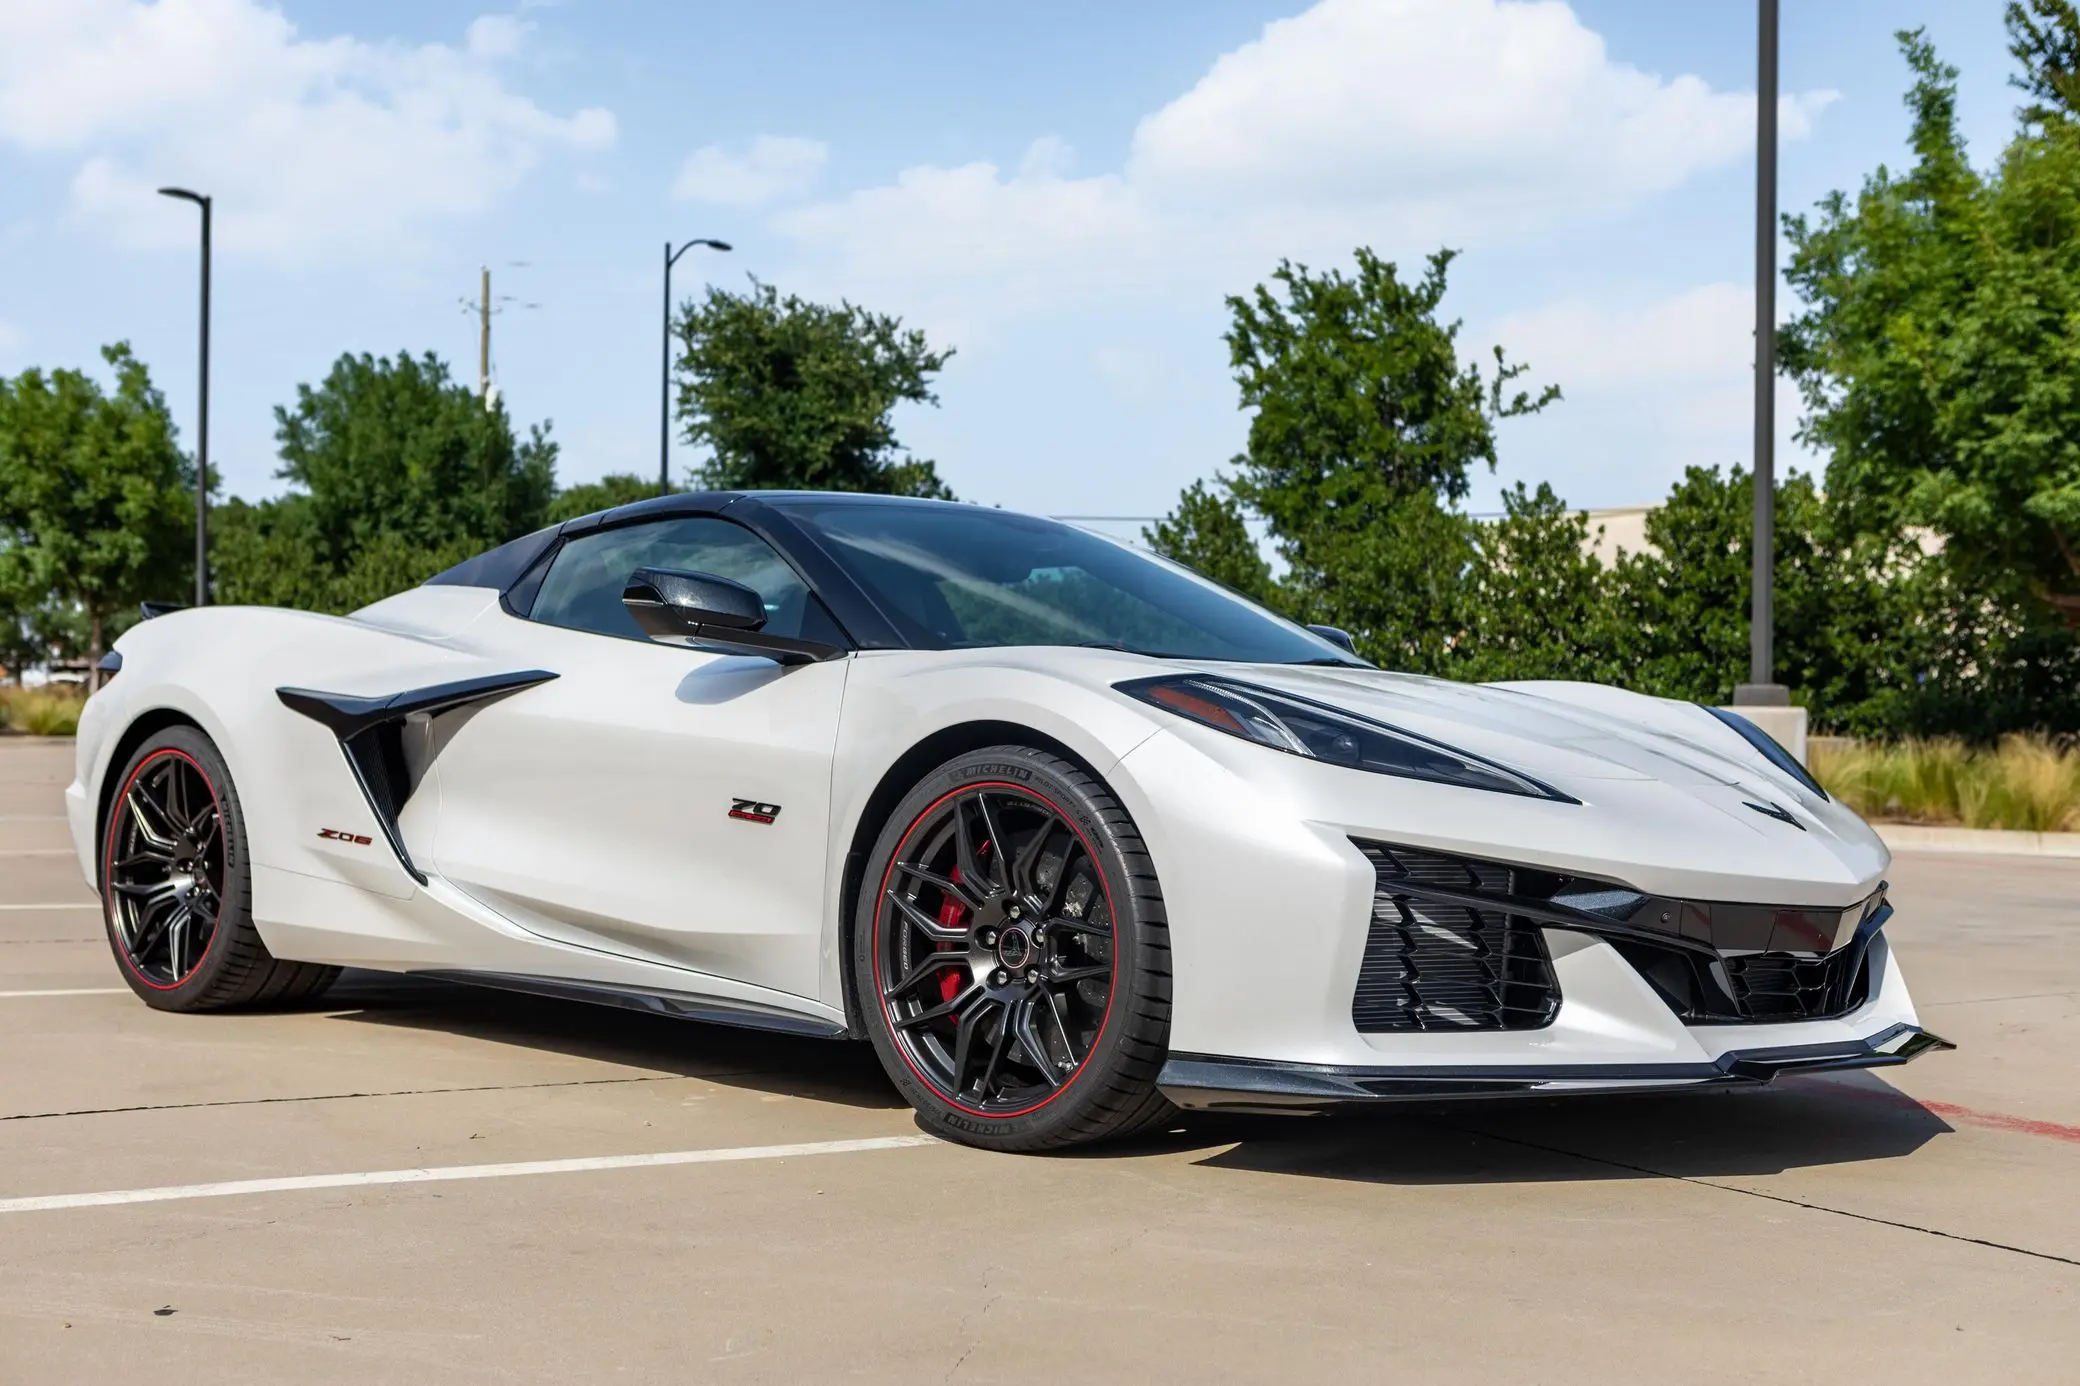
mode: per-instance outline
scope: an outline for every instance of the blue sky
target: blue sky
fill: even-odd
[[[495,324],[496,376],[518,422],[553,419],[565,482],[656,467],[660,245],[666,237],[724,237],[737,251],[681,261],[679,290],[754,273],[786,289],[898,313],[958,352],[939,382],[941,407],[905,410],[899,432],[964,497],[1052,514],[1152,515],[1239,450],[1246,428],[1226,365],[1221,297],[1263,279],[1282,254],[1325,267],[1364,243],[1411,268],[1441,243],[1461,248],[1448,304],[1470,355],[1498,340],[1568,396],[1545,415],[1505,427],[1500,472],[1476,488],[1473,509],[1492,509],[1500,484],[1547,480],[1577,506],[1656,500],[1685,465],[1747,460],[1754,13],[1751,0],[1285,0],[1059,0],[1043,6],[773,0],[737,5],[581,0],[498,9],[444,1],[0,0],[0,369],[93,364],[100,343],[127,337],[153,368],[186,435],[194,409],[194,213],[148,191],[181,182],[218,195],[212,454],[232,494],[276,491],[272,411],[344,351],[434,350],[473,376],[478,265],[518,301]],[[1962,73],[1963,126],[1982,160],[2000,148],[2016,103],[1995,0],[1784,0],[1782,206],[1792,211],[1904,154],[1903,72],[1891,31],[1920,23]]]

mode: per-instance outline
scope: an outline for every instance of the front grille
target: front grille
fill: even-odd
[[[1505,899],[1513,893],[1513,868],[1499,864],[1377,843],[1356,842],[1377,872],[1373,912],[1351,1011],[1360,1033],[1537,1029],[1551,1023],[1559,1005],[1559,993],[1540,929],[1532,920],[1508,913]],[[1439,899],[1429,891],[1496,898],[1496,904]]]
[[[1609,940],[1686,1023],[1704,1024],[1781,1022],[1837,1018],[1856,1010],[1869,998],[1868,944],[1874,930],[1865,930],[1845,947],[1828,954],[1775,951],[1720,955],[1714,958],[1633,939]]]

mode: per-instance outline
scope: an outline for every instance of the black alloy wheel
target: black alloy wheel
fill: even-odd
[[[336,967],[277,959],[266,948],[251,917],[251,874],[240,798],[215,743],[192,726],[172,726],[146,739],[122,765],[103,815],[100,879],[107,936],[127,984],[154,1009],[196,1011],[243,1005],[285,1004],[314,997],[339,974]]]
[[[199,968],[215,938],[225,889],[226,857],[222,804],[196,759],[178,748],[162,747],[136,764],[112,807],[106,875],[110,897],[110,919],[128,968],[148,987],[176,988]]]
[[[1169,1112],[1152,1085],[1168,1029],[1168,941],[1152,869],[1127,817],[1102,786],[1069,764],[1042,753],[1005,747],[957,760],[919,787],[891,822],[864,884],[860,921],[866,946],[856,969],[862,1004],[886,1066],[928,1122],[962,1139],[1008,1149],[1032,1149],[1119,1134]]]

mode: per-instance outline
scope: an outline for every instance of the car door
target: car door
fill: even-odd
[[[643,566],[720,574],[760,592],[770,633],[844,644],[842,633],[793,568],[758,535],[719,516],[690,516],[601,529],[566,540],[549,565],[525,618],[499,610],[469,634],[516,666],[547,669],[559,676],[516,697],[489,704],[461,722],[437,756],[440,803],[433,860],[443,876],[529,930],[555,939],[815,998],[819,993],[832,756],[849,659],[785,667],[764,658],[707,653],[646,640],[619,600],[627,575]]]

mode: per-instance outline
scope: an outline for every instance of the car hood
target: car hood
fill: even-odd
[[[1427,737],[1506,766],[1590,804],[1609,797],[1621,782],[1656,782],[1747,821],[1757,812],[1751,805],[1791,813],[1805,829],[1870,845],[1874,840],[1867,826],[1844,808],[1798,784],[1700,706],[1596,685],[1559,682],[1479,685],[1361,668],[1208,665],[1205,671],[1325,703]]]

